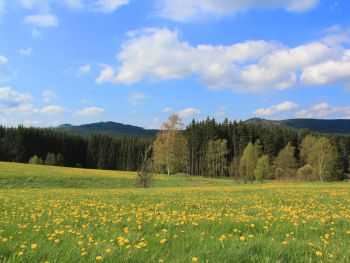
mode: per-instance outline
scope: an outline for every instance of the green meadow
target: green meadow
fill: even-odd
[[[0,163],[0,262],[163,262],[342,262],[350,262],[350,185],[346,183],[305,183],[271,182],[260,184],[240,184],[228,179],[210,179],[198,177],[155,175],[153,187],[148,189],[137,188],[135,184],[135,173],[68,168],[8,163]]]

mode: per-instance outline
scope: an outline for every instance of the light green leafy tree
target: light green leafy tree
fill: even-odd
[[[275,174],[275,178],[278,179],[291,179],[295,177],[297,168],[297,161],[295,157],[295,147],[288,143],[286,147],[280,151],[274,162]]]
[[[263,182],[263,180],[268,178],[270,174],[270,165],[269,158],[267,155],[263,155],[258,159],[255,171],[254,170],[255,179],[260,182]]]

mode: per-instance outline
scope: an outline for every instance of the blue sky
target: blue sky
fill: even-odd
[[[255,117],[274,119],[301,117],[314,118],[350,118],[350,1],[328,0],[143,0],[0,0],[0,123],[8,125],[21,124],[39,126],[50,126],[65,123],[76,124],[108,120],[139,125],[149,128],[159,127],[160,123],[171,113],[178,113],[185,121],[210,117],[236,119],[244,119]]]

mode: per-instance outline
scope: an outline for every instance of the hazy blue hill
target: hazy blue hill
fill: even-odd
[[[350,134],[350,119],[334,119],[330,120],[322,119],[296,119],[278,120],[280,121],[274,120],[269,120],[257,118],[253,118],[246,121],[248,123],[256,124],[261,125],[269,125],[267,126],[274,125],[285,126],[293,128],[302,129],[306,129],[317,132],[324,133],[346,134]]]
[[[97,122],[99,123],[94,123],[75,126],[74,125],[66,124],[60,125],[57,129],[72,133],[81,135],[86,136],[93,134],[102,134],[114,136],[134,136],[147,137],[151,137],[155,136],[158,130],[146,129],[136,126],[119,123],[113,122]]]
[[[299,129],[308,129],[312,131],[323,133],[350,134],[350,119],[336,119],[332,120],[318,119],[298,119],[276,120],[270,120],[258,118],[253,118],[244,122],[253,124],[270,126],[275,125]],[[57,129],[68,132],[84,136],[87,136],[93,134],[104,134],[114,136],[127,136],[150,137],[154,137],[159,130],[147,129],[136,126],[113,122],[97,122],[99,123],[94,123],[75,126],[74,125],[66,124],[60,125]]]

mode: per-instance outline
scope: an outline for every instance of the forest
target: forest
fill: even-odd
[[[183,127],[180,118],[172,115],[155,138],[146,138],[128,136],[119,137],[97,134],[84,137],[53,129],[27,128],[20,126],[16,128],[0,127],[0,160],[5,161],[54,165],[115,170],[138,171],[142,166],[145,154],[151,147],[152,169],[158,172],[171,174],[182,173],[196,176],[219,177],[231,177],[248,181],[268,179],[335,180],[345,179],[348,171],[350,151],[350,137],[343,135],[323,135],[301,129],[296,129],[273,125],[263,125],[225,120],[221,122],[209,118],[202,121],[192,121],[187,127]]]

